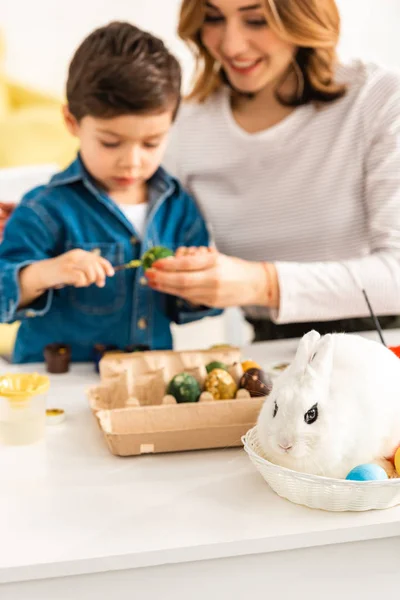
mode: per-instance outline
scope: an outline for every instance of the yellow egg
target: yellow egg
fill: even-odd
[[[394,459],[396,471],[399,476],[400,476],[400,447],[399,447],[396,452],[395,455],[395,459]]]
[[[235,382],[230,374],[224,370],[220,369],[213,369],[208,375],[205,381],[204,386],[206,391],[212,394],[215,400],[221,400],[234,399],[237,389],[236,383]]]
[[[250,369],[253,368],[261,369],[261,366],[259,364],[254,361],[250,360],[245,360],[247,361],[242,362],[242,368],[244,372],[245,372]]]

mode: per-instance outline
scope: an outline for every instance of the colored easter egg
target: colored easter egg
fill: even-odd
[[[210,373],[212,370],[217,369],[221,369],[227,371],[228,368],[226,364],[220,361],[213,361],[209,363],[206,366],[207,373]]]
[[[200,386],[197,381],[192,375],[183,372],[172,378],[167,388],[167,394],[173,396],[178,403],[194,402],[198,402],[201,392]]]
[[[142,257],[142,262],[143,270],[145,271],[151,267],[155,261],[166,258],[174,256],[174,252],[169,249],[165,247],[160,246],[156,246],[151,248],[144,253]]]
[[[242,362],[242,368],[244,372],[252,368],[261,369],[260,365],[254,361],[250,360],[245,360],[247,361]]]
[[[251,397],[268,396],[272,390],[273,384],[270,376],[262,370],[257,368],[250,368],[249,370],[245,371],[239,383],[239,387],[249,391]]]
[[[223,344],[215,344],[210,347],[210,349],[231,349],[235,347],[229,344],[221,343]]]
[[[399,475],[400,477],[400,447],[399,447],[396,452],[395,455],[394,462],[397,475]]]
[[[391,350],[396,356],[400,358],[400,346],[392,346],[388,349]]]
[[[346,480],[359,481],[370,481],[387,480],[388,476],[385,470],[381,466],[374,464],[362,464],[364,465],[359,465],[352,469],[347,475]]]
[[[205,381],[204,386],[206,391],[212,394],[215,400],[221,400],[234,399],[236,394],[237,388],[236,384],[231,375],[226,371],[222,369],[215,369],[209,373]]]

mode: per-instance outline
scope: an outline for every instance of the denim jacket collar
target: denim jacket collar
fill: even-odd
[[[50,187],[55,187],[67,185],[81,181],[90,192],[99,200],[114,212],[116,206],[109,196],[97,186],[94,179],[89,173],[84,165],[79,152],[77,158],[63,171],[53,176],[48,185]],[[150,213],[159,201],[167,197],[175,191],[178,183],[160,166],[152,177],[148,182],[149,190],[149,203],[148,212]]]

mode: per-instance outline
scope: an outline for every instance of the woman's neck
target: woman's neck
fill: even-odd
[[[295,107],[290,107],[282,105],[277,98],[276,93],[276,84],[272,84],[267,86],[258,92],[252,97],[248,97],[243,94],[232,94],[231,103],[232,113],[234,118],[240,127],[249,133],[256,133],[267,129],[279,123],[295,110]],[[292,94],[296,91],[296,81],[289,77],[287,83],[279,89],[283,95]]]

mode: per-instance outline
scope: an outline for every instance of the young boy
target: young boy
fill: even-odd
[[[131,344],[146,345],[154,349],[168,349],[172,344],[169,322],[189,322],[220,311],[192,307],[177,299],[151,290],[141,268],[115,272],[113,267],[139,258],[149,248],[159,245],[175,250],[180,247],[204,247],[209,245],[208,231],[198,208],[179,183],[160,167],[167,141],[167,135],[179,106],[181,77],[179,64],[159,39],[127,23],[116,22],[96,30],[86,38],[76,52],[70,65],[67,84],[67,104],[63,113],[68,130],[79,139],[80,149],[77,159],[64,171],[54,176],[47,185],[36,188],[26,195],[9,220],[0,249],[0,322],[22,321],[14,351],[14,361],[18,363],[43,361],[43,348],[50,343],[70,344],[74,361],[91,361],[94,344],[114,344],[121,348]]]

